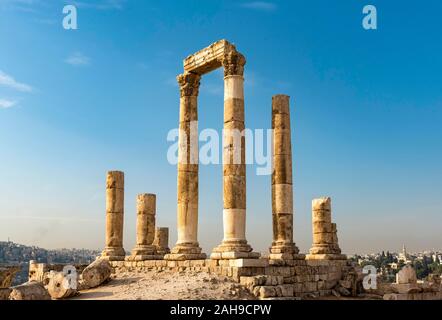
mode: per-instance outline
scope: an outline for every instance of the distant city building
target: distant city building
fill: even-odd
[[[390,263],[389,265],[391,269],[396,270],[397,270],[399,265],[397,264],[399,263],[392,262],[394,263]]]
[[[401,261],[406,264],[411,264],[412,262],[409,258],[409,256],[407,252],[405,244],[404,243],[403,248],[401,253],[399,253],[398,260],[400,263]]]

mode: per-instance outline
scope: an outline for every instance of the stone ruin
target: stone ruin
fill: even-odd
[[[348,260],[339,247],[336,224],[332,222],[332,210],[331,199],[327,197],[312,200],[312,221],[313,243],[308,255],[301,254],[294,241],[292,155],[290,116],[290,98],[286,95],[276,95],[272,98],[273,166],[271,185],[273,235],[268,257],[263,257],[252,249],[246,238],[246,185],[245,138],[237,139],[226,135],[223,140],[223,240],[211,253],[209,258],[203,253],[198,241],[198,140],[191,126],[198,121],[198,99],[200,80],[203,75],[219,68],[224,67],[224,131],[245,129],[244,104],[244,69],[247,59],[227,40],[221,40],[184,59],[184,72],[177,77],[180,88],[180,107],[177,194],[177,227],[178,239],[173,249],[169,249],[169,228],[156,227],[156,194],[141,194],[137,196],[136,245],[127,257],[123,246],[124,202],[124,173],[119,171],[108,171],[106,183],[106,234],[105,247],[100,257],[88,267],[82,266],[76,267],[81,272],[79,289],[99,286],[107,280],[111,273],[158,271],[201,271],[229,277],[243,286],[259,299],[296,299],[329,296],[356,296],[362,292],[362,271]],[[441,298],[440,278],[436,277],[429,283],[418,284],[412,270],[405,269],[399,273],[397,284],[382,286],[375,295],[388,300]],[[32,298],[38,293],[43,300],[49,297],[46,291],[42,293],[43,283],[47,285],[52,298],[66,298],[76,293],[69,291],[59,292],[57,283],[59,267],[30,262],[30,283],[14,289],[9,299]],[[233,160],[239,158],[239,163]]]
[[[436,275],[430,275],[427,280],[418,281],[417,279],[416,272],[411,265],[405,265],[396,275],[396,282],[392,284],[384,285],[382,294],[384,300],[442,300],[442,289],[440,276]]]
[[[157,228],[155,236],[155,195],[141,194],[137,199],[137,243],[130,256],[126,257],[123,247],[124,193],[124,173],[116,171],[109,172],[107,178],[106,201],[106,246],[100,258],[108,260],[116,273],[130,271],[142,272],[149,270],[202,271],[230,277],[247,287],[252,293],[261,298],[299,298],[307,295],[322,296],[332,295],[332,291],[353,268],[339,249],[336,224],[332,223],[330,198],[314,199],[312,205],[313,245],[308,255],[300,254],[293,238],[293,196],[292,155],[289,95],[275,95],[272,100],[273,156],[274,169],[271,181],[273,237],[268,258],[261,257],[260,253],[254,252],[246,238],[246,185],[245,138],[237,140],[228,137],[223,140],[223,204],[223,226],[224,236],[220,245],[214,248],[209,258],[203,253],[198,241],[198,139],[192,131],[192,123],[198,122],[198,98],[200,81],[202,76],[218,68],[224,67],[224,131],[245,129],[244,104],[244,68],[247,61],[232,43],[222,40],[184,59],[184,73],[177,77],[180,88],[180,107],[177,191],[177,244],[168,252],[168,228]],[[241,161],[236,162],[232,159],[238,155]]]

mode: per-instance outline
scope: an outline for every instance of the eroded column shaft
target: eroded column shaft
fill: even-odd
[[[157,253],[160,254],[166,254],[170,252],[169,245],[169,228],[163,227],[157,227],[155,233],[155,238],[153,244],[155,245]]]
[[[274,170],[272,174],[272,210],[273,232],[273,240],[270,252],[274,254],[297,254],[299,251],[293,241],[293,189],[292,166],[292,157],[291,136],[289,96],[283,95],[275,95],[272,99],[272,118],[273,140],[273,166]]]
[[[155,234],[156,204],[156,195],[152,194],[141,194],[137,196],[137,216],[136,231],[137,241],[136,246],[132,252],[132,255],[151,255],[155,253],[155,248],[153,245]]]
[[[310,250],[310,254],[308,258],[314,258],[314,255],[325,258],[331,258],[340,257],[341,251],[339,247],[337,233],[337,228],[335,223],[332,223],[331,208],[331,198],[327,197],[316,199],[312,200],[312,220],[313,242],[312,248]]]
[[[106,246],[102,254],[103,257],[112,257],[115,259],[124,258],[125,254],[123,247],[123,235],[124,213],[124,173],[119,171],[111,171],[107,173],[106,190]]]

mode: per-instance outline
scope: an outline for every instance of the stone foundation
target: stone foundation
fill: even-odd
[[[347,273],[354,269],[347,260],[291,260],[292,265],[276,266],[270,264],[268,259],[260,258],[253,259],[245,259],[215,260],[211,259],[174,261],[168,260],[126,261],[110,261],[114,274],[126,272],[142,272],[155,270],[160,271],[169,270],[178,272],[187,271],[197,271],[212,273],[223,276],[227,276],[244,286],[259,299],[297,299],[309,296],[328,296],[332,294],[332,290]]]

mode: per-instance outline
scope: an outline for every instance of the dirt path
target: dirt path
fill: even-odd
[[[229,278],[203,272],[174,272],[166,271],[156,272],[134,273],[122,273],[115,277],[105,285],[90,290],[82,291],[80,295],[74,298],[81,300],[204,300],[254,300],[256,298],[248,292],[245,288],[234,282]]]

